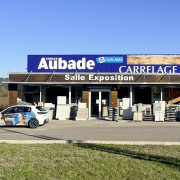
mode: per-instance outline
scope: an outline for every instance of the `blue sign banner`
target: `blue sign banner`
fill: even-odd
[[[127,58],[126,60],[127,56],[125,55],[28,55],[28,72],[79,72],[119,72],[119,65],[117,64],[126,64]]]
[[[168,74],[180,73],[180,64],[146,64],[145,65],[141,64],[127,64],[127,55],[28,55],[28,69],[27,67],[28,72],[62,72],[66,73],[71,72],[85,72],[106,73],[122,73],[135,74],[139,74],[146,73],[144,74],[153,73],[157,73],[161,74],[170,73]]]

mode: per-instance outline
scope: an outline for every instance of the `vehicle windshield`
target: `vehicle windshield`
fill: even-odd
[[[40,106],[36,106],[36,110],[37,109],[40,111],[47,111],[45,110]]]

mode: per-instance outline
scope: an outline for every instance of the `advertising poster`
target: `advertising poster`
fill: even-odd
[[[31,112],[27,112],[25,113],[15,113],[9,114],[3,115],[5,114],[0,114],[0,126],[28,126],[28,121],[33,118],[36,118],[35,114]]]

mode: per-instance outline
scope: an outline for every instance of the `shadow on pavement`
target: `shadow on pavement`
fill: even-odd
[[[26,133],[19,132],[12,130],[11,130],[4,128],[0,128],[3,129],[5,131],[9,132],[23,135],[37,138],[45,140],[63,140],[61,139],[52,137],[41,135],[34,135]]]
[[[180,159],[172,157],[168,157],[156,155],[149,154],[136,152],[135,151],[125,150],[114,147],[109,147],[105,145],[97,144],[79,144],[81,143],[77,144],[78,147],[90,149],[100,151],[109,153],[114,154],[121,155],[132,158],[142,160],[149,161],[153,162],[160,163],[167,165],[171,167],[178,168],[180,171]]]
[[[20,132],[19,132],[12,130],[6,129],[6,127],[1,127],[2,130],[9,132],[18,134],[37,138],[44,140],[62,140],[66,142],[68,144],[72,144],[83,143],[83,140],[67,140],[53,137],[41,135],[34,135],[26,133]],[[22,140],[21,138],[20,140]]]

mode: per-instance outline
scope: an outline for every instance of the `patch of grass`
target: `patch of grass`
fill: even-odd
[[[90,144],[53,144],[21,145],[6,144],[0,144],[0,179],[66,179],[127,179],[131,180],[136,179],[180,179],[180,146],[158,146],[148,145],[144,146],[130,145],[112,145]]]

